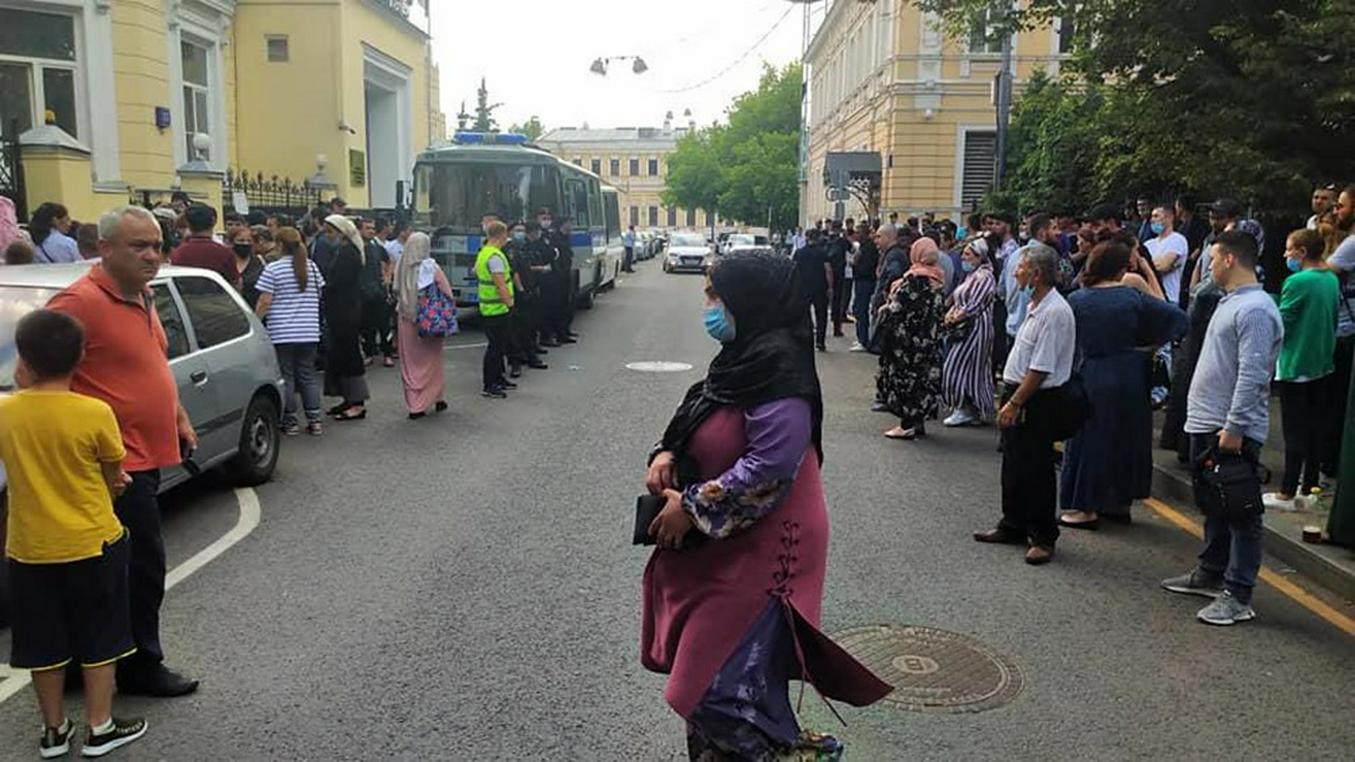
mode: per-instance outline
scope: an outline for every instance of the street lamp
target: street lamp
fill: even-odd
[[[631,60],[633,73],[637,75],[645,74],[649,68],[645,61],[639,56],[614,56],[612,57],[602,57],[596,58],[589,68],[589,71],[600,76],[606,76],[608,72],[608,67],[612,61]]]

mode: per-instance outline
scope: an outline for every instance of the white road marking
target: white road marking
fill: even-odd
[[[453,350],[464,349],[483,348],[489,346],[488,342],[479,342],[481,343],[461,344],[444,344],[445,349]]]
[[[165,586],[167,591],[205,566],[251,533],[260,524],[261,510],[256,492],[250,487],[234,489],[239,511],[237,522],[229,531],[200,551],[171,570],[166,576]],[[25,670],[16,670],[5,664],[0,664],[0,704],[25,688],[31,681],[30,673]]]

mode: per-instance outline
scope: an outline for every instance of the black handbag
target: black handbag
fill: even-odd
[[[1050,433],[1055,441],[1067,440],[1077,435],[1090,415],[1091,403],[1086,391],[1080,372],[1075,371],[1064,385],[1050,390],[1045,408],[1048,412],[1048,424]]]
[[[667,498],[664,494],[652,495],[641,495],[636,501],[635,518],[632,540],[632,545],[651,546],[656,544],[654,537],[649,534],[649,527],[663,509],[667,503]],[[709,537],[694,527],[682,539],[681,546],[683,550],[697,547]]]
[[[1250,518],[1262,512],[1261,482],[1257,467],[1250,459],[1241,454],[1221,452],[1216,446],[1207,449],[1195,460],[1195,492],[1197,503],[1206,514],[1218,516],[1230,520]]]

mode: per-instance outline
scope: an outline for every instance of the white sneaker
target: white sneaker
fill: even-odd
[[[1288,512],[1296,512],[1299,508],[1295,499],[1285,499],[1280,497],[1279,493],[1271,492],[1263,494],[1263,504],[1266,509]]]
[[[954,412],[943,421],[943,425],[949,427],[957,427],[970,425],[978,419],[967,410],[963,408],[957,408]]]
[[[850,352],[866,352],[866,347],[859,342],[854,341],[849,349]]]

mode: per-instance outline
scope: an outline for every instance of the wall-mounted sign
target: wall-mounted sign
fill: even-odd
[[[168,129],[171,124],[171,113],[168,107],[154,107],[155,125],[157,129],[162,130]]]
[[[365,155],[364,151],[356,149],[350,149],[348,153],[349,159],[349,165],[350,185],[357,187],[361,187],[365,185]]]

